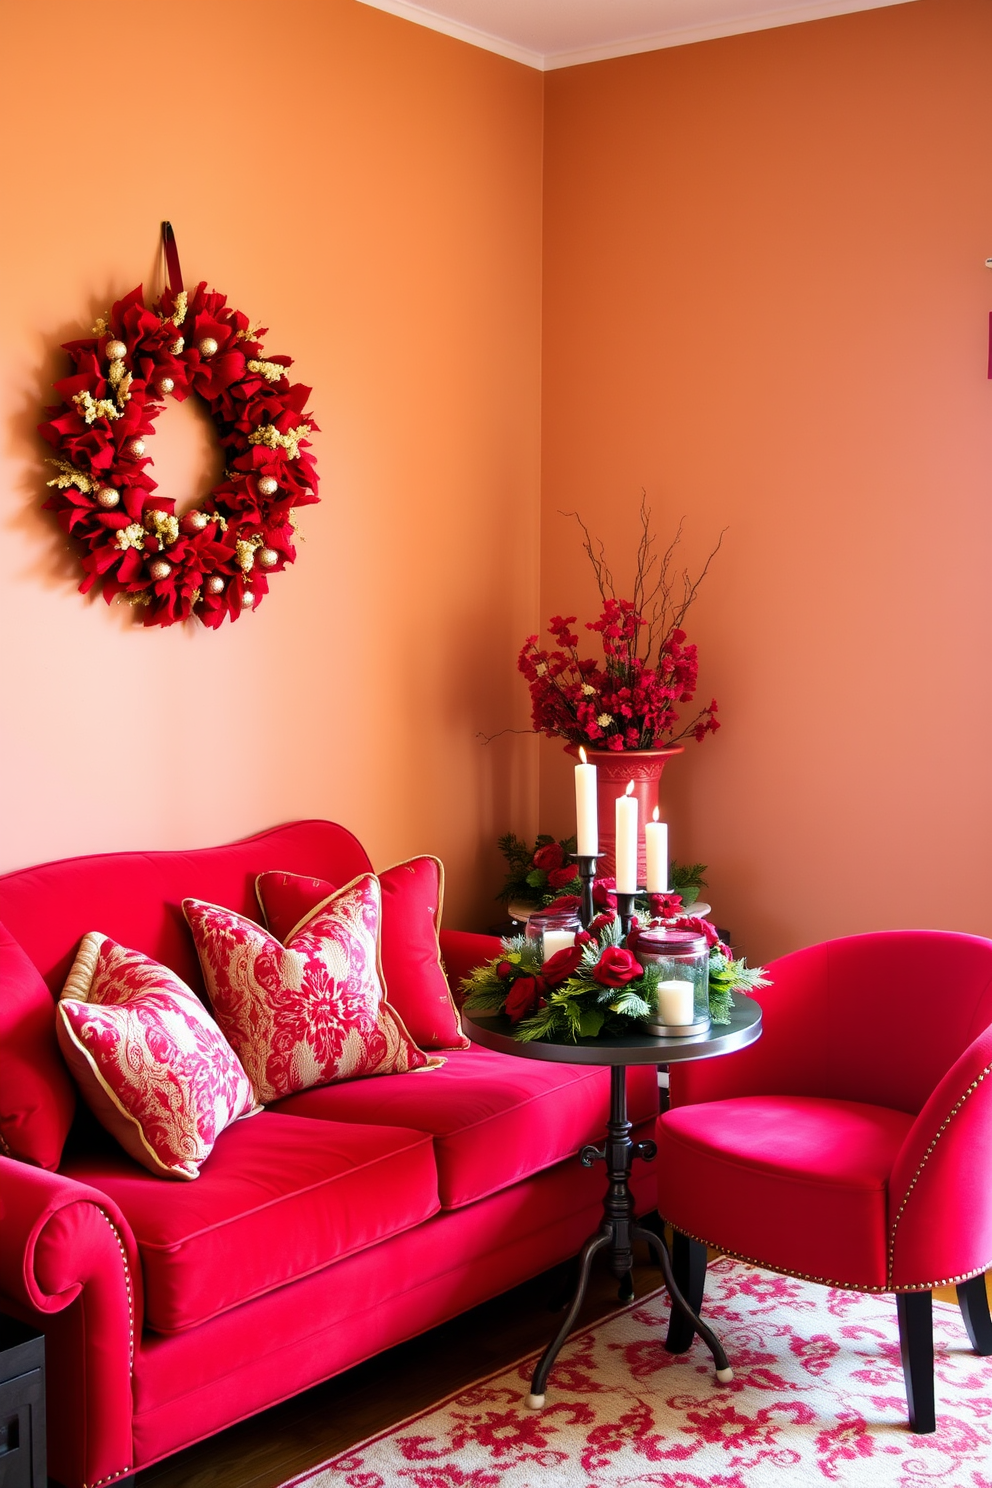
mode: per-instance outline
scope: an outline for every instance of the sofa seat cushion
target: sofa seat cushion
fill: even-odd
[[[472,1203],[577,1153],[584,1144],[603,1137],[609,1113],[610,1072],[607,1068],[550,1063],[473,1048],[446,1052],[446,1064],[429,1077],[406,1073],[385,1079],[322,1087],[287,1098],[273,1109],[332,1121],[390,1123],[433,1133],[441,1206],[448,1211]],[[633,1124],[658,1113],[657,1076],[653,1065],[628,1071],[628,1104]]]
[[[683,1106],[663,1114],[658,1123],[659,1212],[677,1228],[715,1246],[778,1269],[845,1287],[886,1287],[888,1177],[914,1118],[907,1113],[858,1102],[809,1097],[753,1096]]]
[[[266,1112],[222,1131],[196,1183],[177,1185],[145,1171],[122,1154],[86,1155],[66,1161],[63,1171],[112,1197],[127,1218],[138,1246],[144,1277],[146,1326],[162,1334],[182,1331],[420,1223],[439,1210],[432,1142],[428,1133],[399,1127],[316,1121]]]

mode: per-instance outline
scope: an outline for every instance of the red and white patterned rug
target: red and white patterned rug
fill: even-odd
[[[992,1359],[973,1355],[957,1307],[936,1303],[934,1309],[938,1430],[933,1435],[916,1436],[908,1430],[894,1298],[827,1289],[720,1259],[708,1271],[705,1314],[720,1333],[735,1372],[732,1384],[717,1385],[709,1356],[697,1339],[689,1355],[669,1356],[663,1346],[669,1310],[667,1295],[661,1291],[573,1336],[558,1359],[542,1413],[524,1408],[533,1357],[479,1383],[293,1480],[310,1488],[648,1488],[797,1488],[797,1484],[855,1488],[992,1488]]]

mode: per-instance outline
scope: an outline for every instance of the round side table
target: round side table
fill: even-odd
[[[634,1241],[644,1241],[659,1261],[672,1304],[709,1347],[720,1383],[730,1381],[733,1373],[718,1337],[687,1304],[675,1282],[667,1246],[661,1236],[637,1222],[629,1182],[634,1157],[652,1160],[658,1151],[652,1140],[633,1144],[627,1110],[626,1070],[630,1065],[671,1063],[717,1057],[746,1047],[761,1035],[761,1009],[753,999],[737,994],[730,1024],[713,1026],[704,1033],[681,1038],[632,1033],[620,1038],[581,1039],[574,1044],[517,1041],[512,1034],[513,1025],[504,1014],[462,1012],[463,1029],[472,1040],[489,1049],[517,1057],[574,1064],[610,1066],[611,1072],[611,1104],[605,1147],[585,1146],[578,1155],[584,1167],[604,1160],[608,1179],[602,1223],[581,1247],[577,1289],[560,1328],[537,1364],[526,1404],[537,1411],[544,1406],[547,1381],[556,1358],[578,1317],[588,1286],[593,1257],[606,1249],[611,1270],[621,1284],[621,1299],[632,1301],[631,1273]]]

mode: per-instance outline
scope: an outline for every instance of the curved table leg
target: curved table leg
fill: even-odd
[[[690,1306],[676,1284],[667,1245],[654,1231],[638,1225],[633,1232],[633,1239],[644,1241],[657,1256],[663,1272],[666,1287],[670,1295],[673,1309],[677,1309],[694,1333],[698,1333],[710,1350],[716,1369],[716,1378],[721,1383],[728,1383],[733,1377],[733,1372],[721,1343],[717,1336]]]
[[[539,1362],[532,1379],[531,1390],[525,1402],[528,1408],[538,1410],[544,1406],[546,1383],[556,1358],[573,1327],[585,1298],[593,1259],[596,1253],[612,1243],[612,1230],[604,1225],[598,1233],[587,1240],[581,1253],[578,1283],[573,1300],[557,1334],[546,1349]]]

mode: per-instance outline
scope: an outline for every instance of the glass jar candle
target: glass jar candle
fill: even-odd
[[[558,951],[575,945],[575,936],[582,927],[580,918],[576,910],[557,911],[552,908],[534,911],[528,919],[525,933],[526,939],[540,954],[543,960],[547,960]]]
[[[637,939],[634,954],[643,967],[657,966],[661,974],[655,997],[655,1007],[651,1016],[645,1019],[646,1030],[658,1036],[674,1037],[695,1035],[709,1030],[709,950],[705,937],[687,930],[659,927],[641,931]]]

